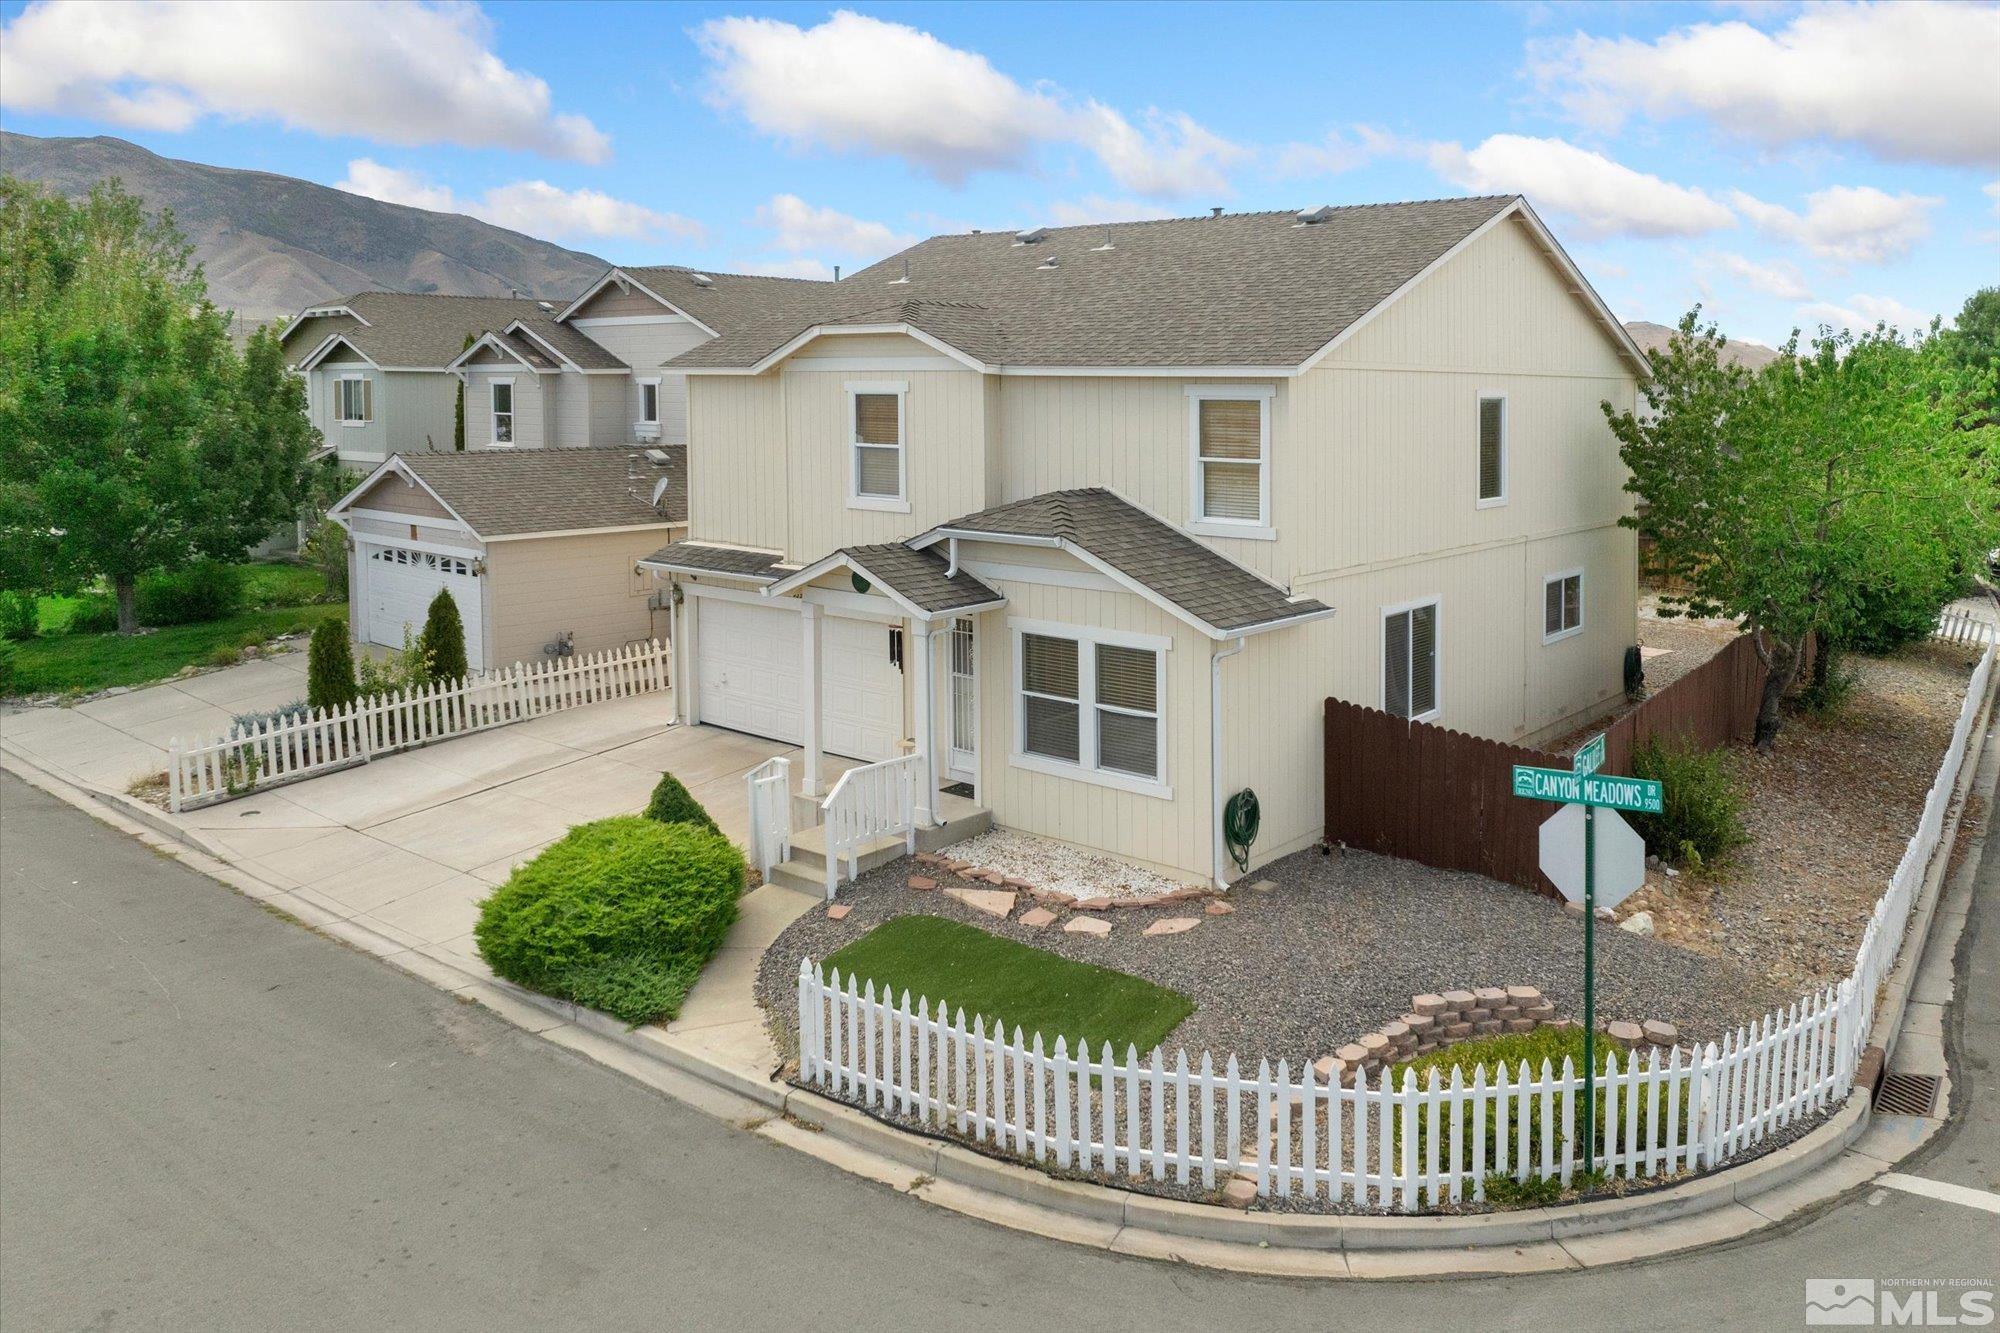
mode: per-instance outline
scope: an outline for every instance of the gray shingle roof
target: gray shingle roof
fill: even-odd
[[[629,370],[625,362],[593,340],[584,331],[545,315],[538,315],[517,321],[526,329],[583,369]]]
[[[934,550],[916,550],[899,543],[842,548],[841,552],[866,570],[868,574],[926,612],[945,612],[1000,602],[1003,596],[962,570],[947,578],[948,563]]]
[[[763,582],[773,582],[785,572],[779,568],[781,557],[769,552],[683,541],[670,544],[644,559],[641,563],[679,572],[710,573]]]
[[[815,323],[909,323],[988,363],[1027,366],[1293,366],[1301,363],[1515,200],[1513,195],[1338,208],[1314,226],[1299,225],[1293,212],[1259,213],[1050,229],[1040,241],[1021,245],[1010,232],[936,236],[835,284],[807,284],[723,330],[724,336],[683,353],[670,366],[732,368],[754,364]]]
[[[374,363],[386,367],[441,369],[462,353],[467,337],[504,328],[515,320],[547,317],[538,302],[532,300],[377,292],[362,292],[325,305],[346,305],[368,322],[365,326],[348,316],[318,316],[304,320],[283,343],[288,361],[295,363],[310,354],[332,333],[340,333]]]
[[[1325,604],[1313,599],[1292,600],[1281,588],[1226,559],[1193,538],[1103,488],[1052,492],[971,514],[938,526],[933,532],[987,534],[1059,539],[1072,543],[1205,624],[1227,633],[1243,632],[1276,622],[1329,611]]]
[[[668,460],[664,468],[647,461],[644,452],[628,446],[401,454],[402,461],[483,538],[540,532],[687,522],[687,476],[685,446],[661,446]],[[658,510],[648,502],[654,485],[664,475],[670,484]]]

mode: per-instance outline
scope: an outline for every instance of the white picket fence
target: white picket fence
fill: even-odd
[[[1951,643],[1976,647],[1995,643],[2000,634],[1993,621],[1965,609],[1948,607],[1941,614],[1932,636]]]
[[[1484,1197],[1489,1178],[1570,1180],[1581,1169],[1582,1073],[1573,1066],[1457,1071],[1442,1083],[1434,1069],[1421,1086],[1407,1069],[1398,1086],[1357,1073],[1350,1087],[1283,1059],[1246,1074],[1233,1056],[1123,1052],[1046,1042],[979,1015],[950,1014],[921,997],[883,995],[802,961],[798,980],[799,1080],[837,1098],[1065,1170],[1215,1186],[1218,1176],[1243,1174],[1266,1196],[1299,1195],[1405,1213]],[[1996,661],[1990,646],[1972,677],[1966,701],[1915,833],[1870,921],[1849,978],[1698,1049],[1607,1054],[1599,1086],[1598,1150],[1591,1166],[1608,1176],[1651,1177],[1712,1168],[1847,1097],[1870,1032],[1879,984],[1895,962],[1916,892],[1940,839],[1972,727]]]
[[[370,697],[332,710],[313,709],[289,720],[232,726],[227,736],[207,743],[185,746],[176,738],[169,744],[167,768],[170,809],[175,812],[240,796],[262,788],[363,763],[393,753],[579,706],[661,690],[667,686],[668,653],[660,643],[652,641],[613,650],[513,667],[457,683]]]

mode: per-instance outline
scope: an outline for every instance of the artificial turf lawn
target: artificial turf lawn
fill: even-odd
[[[928,997],[934,1014],[943,1000],[954,1016],[962,1007],[969,1025],[974,1014],[985,1016],[990,1032],[995,1018],[1004,1021],[1007,1031],[1040,1032],[1048,1050],[1061,1035],[1075,1051],[1080,1037],[1095,1051],[1107,1040],[1121,1057],[1129,1044],[1143,1054],[1159,1044],[1195,1007],[1185,996],[1128,974],[1071,960],[939,917],[913,914],[891,920],[839,950],[824,961],[823,970],[875,983],[877,994],[908,992],[913,1008],[919,997]]]

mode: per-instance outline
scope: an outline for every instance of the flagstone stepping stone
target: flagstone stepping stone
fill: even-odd
[[[1020,919],[1020,924],[1036,929],[1040,929],[1053,923],[1056,919],[1056,914],[1045,908],[1038,907],[1025,913]]]
[[[993,889],[973,889],[949,888],[944,891],[946,895],[979,912],[1003,919],[1011,915],[1017,899],[1016,893]]]
[[[1102,937],[1109,934],[1112,924],[1103,918],[1084,916],[1078,916],[1072,918],[1063,925],[1064,932]]]
[[[1146,936],[1157,936],[1174,935],[1187,932],[1200,924],[1199,918],[1187,917],[1159,919],[1148,925],[1142,933]]]
[[[1232,904],[1219,900],[1214,900],[1206,904],[1204,911],[1207,915],[1214,916],[1228,915],[1234,913],[1236,909]]]
[[[916,891],[930,891],[937,888],[937,881],[930,877],[918,875],[910,875],[907,882],[910,889]]]
[[[1252,1181],[1239,1178],[1232,1178],[1223,1186],[1222,1193],[1223,1206],[1239,1210],[1248,1210],[1257,1198],[1257,1185]]]
[[[843,920],[851,911],[851,905],[845,904],[837,904],[829,906],[826,910],[826,916],[833,920]]]

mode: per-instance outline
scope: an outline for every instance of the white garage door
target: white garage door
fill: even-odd
[[[430,603],[441,588],[449,591],[456,602],[465,631],[468,665],[475,670],[483,669],[482,603],[479,580],[469,559],[393,546],[367,546],[363,583],[365,602],[359,636],[365,642],[395,648],[403,647],[406,629],[411,637],[422,631]]]
[[[705,723],[803,745],[801,625],[796,609],[766,607],[705,597],[700,602],[696,649],[700,719]],[[872,762],[895,756],[902,733],[902,675],[891,658],[890,627],[884,623],[825,616],[821,620],[822,696],[822,747],[827,753]]]

